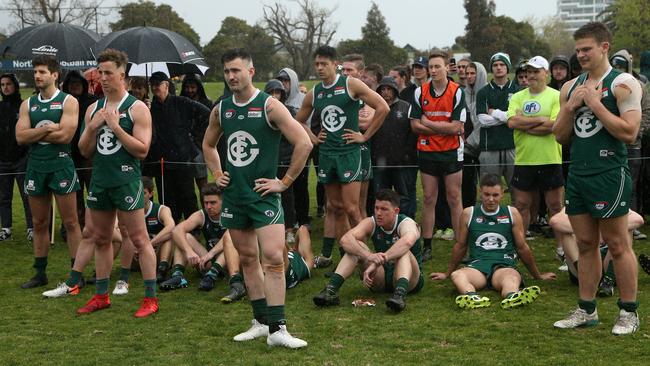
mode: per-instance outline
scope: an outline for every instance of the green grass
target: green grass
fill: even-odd
[[[112,297],[112,308],[88,316],[77,317],[74,312],[89,299],[93,292],[92,286],[83,290],[79,296],[59,299],[43,299],[40,294],[44,289],[22,290],[18,286],[32,275],[32,250],[24,238],[25,230],[20,201],[16,192],[14,203],[14,237],[0,244],[0,267],[3,275],[0,281],[0,346],[0,365],[49,364],[60,365],[113,364],[154,365],[158,364],[219,365],[242,364],[378,365],[392,363],[409,364],[515,364],[604,365],[622,362],[626,365],[645,364],[650,354],[647,304],[650,300],[647,290],[650,279],[644,272],[640,272],[641,330],[632,336],[616,338],[609,333],[617,312],[616,297],[599,300],[600,325],[591,329],[562,331],[553,329],[552,324],[575,306],[577,288],[570,284],[565,273],[558,273],[558,280],[553,282],[534,281],[526,272],[527,283],[541,286],[543,292],[536,302],[529,306],[509,311],[501,310],[498,305],[498,294],[492,291],[483,291],[493,302],[492,307],[473,311],[459,310],[453,302],[455,292],[450,282],[427,282],[421,293],[408,297],[406,310],[400,315],[391,314],[383,305],[389,294],[370,294],[356,278],[348,279],[341,291],[342,306],[318,310],[310,299],[325,285],[324,270],[314,270],[312,278],[287,293],[287,312],[290,332],[310,342],[307,349],[296,351],[268,348],[262,339],[241,344],[231,341],[232,336],[248,327],[252,312],[248,300],[224,306],[217,300],[228,291],[225,281],[221,281],[211,293],[197,292],[198,274],[188,269],[190,288],[159,294],[161,313],[147,319],[132,318],[144,291],[139,273],[132,273],[131,293],[125,297]],[[66,277],[69,270],[68,252],[59,238],[51,249],[48,270],[51,288]],[[551,240],[538,238],[530,242],[541,270],[554,271],[558,265],[554,257],[554,246]],[[451,242],[434,241],[434,260],[424,264],[424,273],[445,270],[450,251]],[[350,303],[357,297],[374,297],[378,303],[376,308],[353,308]],[[322,219],[314,219],[313,232],[315,251],[321,249]],[[648,242],[636,242],[636,252],[649,252]],[[312,213],[315,217],[315,200],[312,196]],[[117,274],[117,264],[113,276],[112,287]]]

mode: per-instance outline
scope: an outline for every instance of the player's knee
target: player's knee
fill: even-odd
[[[555,214],[561,211],[562,209],[562,202],[560,201],[553,201],[555,202],[551,202],[547,203],[548,211],[549,209],[550,214],[555,216]]]
[[[49,227],[49,219],[33,217],[33,229],[38,232],[40,232],[47,231]]]
[[[430,194],[432,193],[426,194],[426,192],[423,196],[423,203],[428,206],[434,206],[436,203],[437,198],[437,194]]]
[[[624,239],[622,240],[612,240],[611,242],[607,242],[608,246],[608,250],[611,255],[613,259],[617,259],[627,254],[632,249]]]
[[[63,221],[63,224],[69,234],[70,233],[80,230],[79,224],[78,220],[74,219],[67,219]]]
[[[354,217],[360,213],[358,204],[350,204],[346,205],[344,210],[346,214],[349,217]]]
[[[459,270],[456,270],[451,273],[450,278],[452,281],[453,282],[459,281],[460,279],[464,277],[463,273]]]

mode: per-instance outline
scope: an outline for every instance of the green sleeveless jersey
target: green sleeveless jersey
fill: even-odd
[[[206,249],[210,250],[219,242],[225,233],[227,229],[221,225],[221,223],[219,220],[215,221],[212,220],[205,209],[200,210],[202,211],[204,218],[204,222],[201,228],[202,233],[206,242]]]
[[[512,231],[513,224],[510,210],[508,206],[499,206],[497,213],[487,213],[483,210],[481,202],[474,206],[468,228],[468,234],[467,243],[469,247],[469,260],[491,260],[516,259],[516,253]]]
[[[161,220],[159,216],[161,207],[161,205],[152,201],[150,204],[149,210],[145,213],[145,220],[148,234],[151,236],[157,235],[165,227]]]
[[[110,127],[104,125],[97,131],[96,140],[96,151],[93,158],[93,167],[92,182],[100,186],[108,188],[120,186],[141,179],[141,174],[140,161],[131,155],[123,146]],[[127,93],[118,105],[119,119],[119,126],[127,133],[133,135],[134,122],[130,113],[130,109],[137,100],[134,96]],[[95,109],[91,113],[91,119],[97,111],[105,106],[106,102],[106,97],[97,101]]]
[[[261,178],[276,179],[281,132],[268,119],[266,112],[266,107],[269,95],[257,90],[248,102],[241,104],[236,103],[233,96],[220,102],[219,110],[221,124],[227,144],[227,159],[226,170],[230,176],[230,182],[224,191],[224,198],[231,202],[246,204],[252,203],[261,199],[261,195],[254,191],[255,180]]]
[[[352,152],[360,149],[359,144],[346,144],[342,136],[345,132],[345,129],[350,129],[359,132],[358,114],[360,107],[359,101],[351,97],[348,88],[348,78],[342,75],[338,75],[334,83],[329,86],[324,86],[322,82],[318,83],[313,90],[313,98],[312,105],[315,113],[320,116],[321,122],[321,126],[327,134],[325,141],[319,145],[319,151],[328,154],[339,154]]]
[[[28,166],[36,171],[46,173],[57,171],[67,166],[72,160],[70,155],[71,151],[70,144],[57,144],[41,141],[29,145],[28,162]],[[53,123],[59,124],[63,113],[63,107],[69,95],[57,89],[54,95],[49,100],[43,100],[40,94],[33,96],[28,99],[28,108],[31,128],[40,128]]]
[[[571,160],[570,173],[580,175],[592,175],[613,169],[627,166],[627,149],[625,144],[610,134],[591,110],[584,105],[575,111],[574,122],[574,136],[571,143],[570,154]],[[602,80],[602,103],[610,112],[618,116],[620,115],[613,92],[612,83],[622,72],[610,68]],[[569,91],[567,99],[576,87],[585,83],[588,77],[588,73],[583,73],[577,79]]]
[[[403,214],[398,214],[392,230],[388,231],[384,230],[381,226],[377,225],[374,216],[372,217],[374,225],[374,229],[371,236],[375,252],[385,252],[389,250],[395,242],[397,242],[401,237],[399,233],[399,228],[402,222],[406,220],[414,220]],[[422,264],[421,243],[419,237],[410,250],[415,257],[420,268]]]

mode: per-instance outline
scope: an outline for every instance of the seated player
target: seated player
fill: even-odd
[[[523,279],[516,267],[516,260],[519,255],[534,279],[550,280],[555,278],[555,273],[539,273],[532,253],[525,240],[522,218],[516,208],[500,204],[504,194],[500,178],[493,174],[486,174],[480,180],[480,203],[463,210],[458,240],[452,249],[451,257],[446,273],[431,273],[430,277],[434,280],[443,280],[450,277],[460,295],[456,297],[455,303],[462,308],[478,308],[490,306],[490,298],[478,295],[477,291],[487,287],[499,291],[502,297],[501,308],[508,309],[533,302],[539,295],[540,289],[537,285],[520,289],[523,285]],[[469,256],[466,267],[457,269],[469,248]]]
[[[553,216],[549,222],[555,233],[559,241],[563,246],[570,279],[572,283],[578,285],[578,272],[579,248],[568,217],[563,209],[559,213]],[[607,297],[613,296],[616,279],[614,273],[612,257],[607,245],[601,239],[600,253],[602,261],[602,275],[599,286],[598,295]],[[628,213],[628,230],[630,234],[644,224],[643,218],[631,209]],[[640,256],[640,263],[642,261]]]
[[[327,286],[317,295],[312,299],[316,306],[328,306],[340,304],[338,293],[344,281],[352,275],[356,267],[361,266],[364,285],[372,291],[380,291],[393,292],[392,296],[386,301],[386,305],[391,309],[397,312],[404,310],[406,294],[418,292],[422,288],[424,281],[421,272],[421,254],[420,231],[415,221],[403,214],[399,214],[400,196],[392,190],[382,190],[376,194],[374,215],[364,219],[341,238],[340,242],[345,252]],[[371,236],[375,253],[369,249],[365,242]]]
[[[307,226],[301,225],[296,234],[296,240],[294,246],[289,250],[285,245],[285,258],[284,262],[285,270],[286,288],[289,289],[296,287],[300,282],[311,277],[310,269],[313,268],[314,262],[314,256],[312,251],[310,234]]]
[[[143,184],[145,220],[148,234],[158,258],[157,275],[157,282],[163,281],[169,266],[172,249],[172,231],[175,226],[175,222],[173,218],[169,207],[153,202],[153,194],[154,184],[152,179],[148,177],[142,177]]]
[[[233,244],[227,229],[221,225],[220,218],[222,199],[222,190],[214,183],[209,183],[201,190],[204,208],[195,212],[187,219],[177,225],[172,231],[173,241],[175,245],[174,260],[171,278],[161,284],[160,289],[169,290],[188,287],[188,282],[184,276],[185,263],[188,263],[204,274],[199,286],[199,290],[211,291],[218,276],[227,272],[229,276],[230,293],[220,300],[224,303],[229,303],[241,299],[246,293],[240,268],[239,256]],[[191,233],[196,229],[200,229],[206,242],[204,247]]]

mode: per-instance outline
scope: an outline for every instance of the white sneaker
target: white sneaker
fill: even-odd
[[[433,239],[441,239],[443,235],[443,230],[440,229],[436,231],[433,236]]]
[[[33,242],[34,234],[33,229],[29,228],[27,230],[27,235],[26,237],[29,242]]]
[[[558,267],[558,271],[568,272],[568,265],[565,263],[562,264],[562,265]]]
[[[286,242],[289,244],[294,244],[296,240],[296,239],[295,235],[293,231],[290,230],[286,232]]]
[[[637,312],[628,312],[622,309],[620,309],[619,317],[617,319],[612,329],[612,334],[617,335],[624,335],[631,334],[637,331],[639,327],[640,323]]]
[[[43,296],[50,298],[55,298],[62,297],[70,295],[76,295],[79,293],[79,289],[78,285],[72,286],[74,287],[70,287],[64,282],[60,282],[55,289],[49,290],[42,293]]]
[[[129,291],[129,284],[126,282],[122,280],[118,280],[114,289],[112,293],[114,295],[127,295]]]
[[[264,337],[269,335],[269,329],[268,325],[260,324],[255,318],[251,322],[251,326],[248,330],[233,337],[233,340],[238,342],[252,340],[257,338]]]
[[[455,239],[454,233],[453,229],[449,228],[447,228],[444,232],[441,237],[441,239],[448,241],[451,241]]]
[[[287,330],[285,325],[280,325],[280,330],[268,335],[267,340],[267,345],[272,346],[280,346],[294,349],[297,348],[301,348],[307,346],[307,342],[298,338],[291,336]]]
[[[584,309],[578,308],[570,313],[568,317],[564,319],[558,321],[554,323],[554,327],[559,328],[566,329],[570,329],[580,327],[587,327],[594,326],[598,324],[598,320],[597,309],[592,314],[588,314]]]

